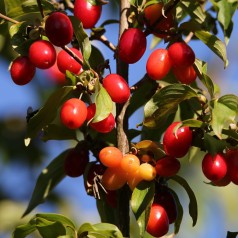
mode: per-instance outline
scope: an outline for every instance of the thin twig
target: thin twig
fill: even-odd
[[[116,51],[116,48],[113,44],[113,43],[108,40],[105,35],[99,35],[99,36],[96,34],[92,36],[88,39],[93,40],[97,40],[101,42],[114,52]]]
[[[0,18],[1,18],[12,23],[17,24],[20,22],[16,20],[15,20],[4,15],[0,13]]]
[[[79,56],[75,54],[69,47],[65,45],[65,46],[62,47],[63,51],[64,50],[71,56],[82,66],[83,66],[83,60],[82,59],[78,57]]]
[[[37,4],[41,15],[43,19],[45,17],[44,12],[42,5],[42,4],[41,0],[37,0]]]
[[[184,42],[188,43],[192,38],[194,35],[193,31],[192,33],[191,31],[184,40]]]

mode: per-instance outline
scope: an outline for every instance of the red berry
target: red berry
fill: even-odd
[[[64,84],[66,80],[65,75],[66,74],[64,74],[60,71],[59,70],[57,64],[57,62],[55,62],[55,64],[53,66],[48,69],[47,68],[47,73],[50,79],[51,80],[55,83],[62,84]]]
[[[76,98],[73,98],[68,100],[62,105],[60,113],[60,117],[63,124],[67,127],[71,129],[75,129],[79,128],[83,124],[86,119],[87,115],[87,107],[85,103],[81,100]]]
[[[117,74],[108,74],[103,80],[103,87],[106,89],[112,100],[113,101],[117,103],[123,103],[127,101],[129,99],[130,95],[130,89],[127,83],[124,78]]]
[[[184,42],[177,42],[170,45],[170,47],[168,49],[168,53],[172,63],[173,67],[187,67],[192,65],[195,61],[195,54],[191,47]]]
[[[238,150],[236,149],[232,150],[228,150],[225,156],[226,156],[226,160],[228,169],[227,174],[229,178],[234,184],[238,185]]]
[[[178,67],[179,68],[173,68],[173,72],[177,80],[184,84],[190,84],[196,80],[197,76],[196,72],[193,67],[192,65],[187,67],[182,68]]]
[[[153,203],[150,211],[149,218],[146,229],[149,234],[155,237],[160,237],[164,235],[168,232],[169,228],[169,221],[168,216],[164,208],[160,205],[159,204]]]
[[[137,28],[130,28],[126,30],[125,30],[122,35],[119,42],[118,48],[118,52],[120,59],[129,64],[132,64],[140,60],[144,53],[146,49],[146,45],[147,43],[145,34],[139,29]]]
[[[65,159],[64,164],[64,170],[66,174],[67,175],[71,177],[77,177],[81,176],[84,172],[87,164],[88,164],[89,160],[89,154],[88,150],[82,149],[83,148],[79,149],[76,148],[71,150]]]
[[[73,37],[73,27],[71,22],[68,16],[60,12],[54,12],[46,19],[45,26],[45,32],[47,36],[53,45],[61,47],[70,43]]]
[[[164,188],[163,188],[157,192],[154,199],[154,202],[160,204],[165,210],[168,216],[169,222],[169,224],[171,224],[175,222],[177,218],[178,214],[176,201],[175,200],[173,195],[168,189]]]
[[[110,113],[108,117],[107,117],[101,121],[95,122],[89,124],[93,129],[101,133],[108,133],[114,129],[115,125],[115,119],[112,113]],[[96,110],[96,105],[93,103],[94,104],[90,104],[87,109],[87,121],[89,121],[94,117]]]
[[[31,44],[30,48],[29,49],[29,57],[32,63],[38,68],[43,69],[47,69],[53,66],[56,60],[56,51],[54,47],[49,41],[43,40],[38,40]]]
[[[163,13],[162,13],[164,5],[163,3],[156,3],[150,5],[145,8],[144,13],[145,23],[147,27],[151,29],[153,34],[160,38],[164,38],[169,35],[167,34],[159,33],[160,31],[163,32],[169,31],[174,25],[174,19],[173,14],[170,10],[165,17]],[[155,22],[158,21],[158,23]]]
[[[156,162],[156,166],[155,166],[157,174],[163,177],[168,177],[176,175],[180,169],[181,166],[180,161],[179,162],[176,158],[169,156],[165,156],[165,157],[160,159]]]
[[[178,124],[180,122],[174,122],[167,128],[164,134],[163,141],[164,149],[167,155],[174,156],[172,157],[180,158],[186,155],[191,145],[192,141],[192,131],[188,128],[190,127],[184,126],[180,127],[176,132],[176,134],[174,133],[174,129]]]
[[[222,154],[219,153],[213,156],[209,153],[207,153],[204,157],[202,161],[202,170],[204,174],[206,177],[207,178],[212,181],[217,181],[223,179],[227,172],[227,166],[225,158]]]
[[[11,77],[14,83],[18,85],[24,85],[30,82],[34,76],[35,74],[36,69],[34,65],[31,63],[30,59],[26,56],[19,56],[19,57],[15,59],[12,63],[10,67],[10,71]]]
[[[65,73],[66,71],[67,70],[73,73],[78,74],[82,67],[75,59],[64,50],[62,50],[58,53],[57,60],[57,65],[59,69],[62,73]],[[82,59],[82,55],[80,51],[75,48],[69,48],[81,59]]]
[[[160,80],[164,78],[167,75],[171,68],[171,62],[168,53],[169,52],[165,49],[155,49],[150,55],[147,61],[146,66],[146,70],[149,77],[154,80]]]
[[[78,18],[82,23],[84,28],[86,29],[93,28],[98,21],[101,15],[102,9],[102,5],[92,5],[89,1],[85,0],[75,0],[74,7],[74,16]]]

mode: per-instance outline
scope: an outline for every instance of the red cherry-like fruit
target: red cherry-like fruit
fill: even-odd
[[[77,177],[81,176],[84,172],[87,165],[89,161],[89,153],[87,149],[79,148],[80,149],[74,148],[76,149],[72,149],[66,157],[64,163],[64,168],[65,174],[71,177]]]
[[[64,84],[66,80],[65,75],[66,74],[64,74],[60,71],[59,70],[57,64],[57,62],[55,62],[55,64],[53,66],[46,70],[47,75],[49,76],[50,80],[57,84]]]
[[[186,155],[191,145],[192,141],[192,132],[189,127],[185,126],[180,127],[176,132],[176,134],[174,133],[174,129],[178,124],[180,122],[174,122],[167,128],[164,134],[163,141],[164,149],[167,155],[168,155],[172,156],[176,158],[180,158]]]
[[[219,153],[213,156],[209,153],[207,153],[204,157],[202,161],[202,170],[204,174],[206,177],[207,178],[212,181],[217,181],[223,179],[227,172],[227,166],[225,157],[221,154]]]
[[[168,34],[158,33],[161,32],[166,32],[170,30],[174,25],[174,19],[172,11],[169,11],[166,16],[165,14],[164,16],[163,9],[164,4],[162,3],[154,3],[156,4],[152,4],[146,7],[144,11],[144,17],[146,26],[151,29],[153,34],[160,38],[164,38],[169,35]]]
[[[169,46],[168,51],[169,56],[171,60],[173,67],[187,67],[192,65],[195,61],[195,54],[193,50],[189,45],[184,42],[176,42]]]
[[[86,29],[93,28],[100,18],[102,10],[102,5],[92,5],[89,1],[85,0],[75,0],[74,7],[74,16],[78,18],[82,23],[84,28]]]
[[[31,63],[30,59],[26,56],[19,56],[11,63],[10,70],[11,77],[14,83],[18,85],[24,85],[30,82],[34,76],[35,75],[36,67]]]
[[[171,224],[175,222],[177,218],[178,214],[177,205],[175,199],[173,195],[168,189],[164,188],[162,188],[162,189],[157,192],[159,193],[156,193],[154,198],[154,202],[160,204],[165,210],[168,216],[169,222],[169,224]]]
[[[146,45],[147,43],[145,34],[139,29],[137,28],[130,28],[126,30],[125,30],[122,35],[119,42],[118,49],[118,53],[121,60],[129,64],[132,64],[140,60],[144,53],[146,49]]]
[[[59,69],[62,73],[65,73],[66,71],[67,70],[73,73],[78,74],[82,67],[80,63],[79,63],[70,55],[64,50],[62,50],[58,53],[57,60],[57,65]],[[81,59],[82,59],[82,55],[80,51],[75,48],[69,48]]]
[[[171,62],[168,53],[169,52],[165,49],[155,49],[150,55],[147,61],[146,66],[146,70],[149,77],[154,80],[160,80],[164,78],[167,75],[171,68]]]
[[[192,65],[190,66],[181,68],[177,67],[179,68],[174,68],[172,69],[175,76],[177,80],[184,84],[190,84],[196,80],[197,76],[196,72],[193,67]]]
[[[168,232],[169,228],[169,221],[168,216],[165,210],[161,205],[154,203],[153,203],[150,210],[149,219],[147,225],[146,231],[151,235],[155,237],[160,237],[164,235]]]
[[[227,174],[229,178],[234,184],[238,185],[238,150],[236,149],[232,149],[234,150],[228,150],[225,155],[228,168]]]
[[[32,63],[38,68],[43,69],[47,69],[53,66],[56,60],[56,51],[54,47],[49,41],[43,40],[38,40],[31,44],[30,48],[29,49],[29,57]]]
[[[63,46],[68,44],[72,41],[73,35],[73,27],[71,22],[68,16],[63,13],[59,12],[54,12],[46,19],[45,26],[45,32],[47,37],[49,38],[50,42],[56,46],[62,47]]]
[[[176,175],[180,169],[181,166],[180,161],[179,161],[175,158],[170,156],[166,156],[163,158],[159,159],[156,163],[155,169],[156,169],[157,174],[163,177],[168,177]]]
[[[108,117],[107,117],[101,121],[95,122],[90,122],[89,126],[95,130],[101,133],[108,133],[114,129],[115,125],[115,119],[112,113],[110,113]],[[87,121],[89,121],[94,117],[96,110],[96,105],[93,103],[89,105],[87,109]]]
[[[130,89],[127,82],[126,82],[124,78],[117,74],[108,74],[103,80],[103,87],[106,89],[112,100],[113,101],[117,103],[123,103],[127,101],[129,99],[130,95]]]
[[[86,119],[87,115],[87,107],[85,103],[81,100],[76,98],[72,98],[68,100],[62,105],[60,113],[61,122],[67,127],[71,129],[75,129],[79,128],[83,124]]]

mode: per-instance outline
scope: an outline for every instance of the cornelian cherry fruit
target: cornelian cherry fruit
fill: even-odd
[[[121,151],[117,148],[113,146],[108,146],[110,147],[104,147],[99,153],[99,159],[103,165],[105,165],[107,167],[120,167],[121,162],[123,158],[123,155]]]
[[[189,127],[185,126],[179,127],[175,133],[174,130],[176,126],[177,126],[179,122],[174,122],[167,128],[164,134],[163,141],[164,151],[165,149],[166,154],[176,158],[180,158],[186,155],[188,151],[191,146],[192,140],[192,132]]]
[[[172,69],[175,76],[177,80],[184,84],[190,84],[196,80],[197,76],[196,72],[193,67],[192,64],[191,66],[180,68],[181,67],[174,68]]]
[[[76,129],[82,126],[86,119],[87,115],[87,107],[85,103],[81,100],[76,98],[72,98],[64,102],[64,103],[61,108],[60,113],[61,122],[67,127],[71,129]]]
[[[149,77],[154,80],[160,80],[164,78],[169,72],[171,68],[171,62],[168,53],[169,52],[165,49],[155,49],[150,55],[147,61],[146,66],[146,70]]]
[[[117,74],[108,74],[103,80],[103,87],[106,89],[112,100],[113,101],[117,103],[123,103],[127,101],[129,99],[130,95],[130,89],[128,85],[128,84],[123,77]]]
[[[138,170],[139,166],[140,166],[140,162],[139,158],[135,155],[131,154],[125,154],[122,159],[120,164],[122,169],[126,172],[131,173],[137,170]]]
[[[73,73],[78,74],[80,71],[82,67],[80,63],[79,63],[70,55],[64,50],[62,50],[58,53],[57,60],[57,65],[59,69],[62,73],[65,73],[66,71],[67,70]],[[80,51],[75,48],[69,48],[81,59],[82,59],[82,55]]]
[[[102,5],[92,5],[89,1],[85,0],[75,0],[74,5],[74,16],[78,18],[82,23],[84,28],[86,29],[93,28],[100,18],[102,10]]]
[[[11,77],[14,83],[18,85],[25,85],[30,82],[33,78],[35,74],[36,68],[27,56],[19,56],[11,63],[10,70]]]
[[[53,66],[56,61],[56,51],[54,47],[49,41],[43,40],[38,40],[31,44],[31,45],[29,49],[29,58],[34,65],[38,68],[43,69],[47,69]]]
[[[139,169],[140,177],[144,180],[148,181],[152,181],[156,176],[156,172],[155,167],[148,163],[142,163],[141,165],[140,163]]]
[[[115,119],[112,113],[110,113],[106,118],[100,121],[96,122],[90,122],[89,125],[92,128],[96,131],[102,133],[108,133],[114,129],[115,125]],[[87,121],[89,121],[94,117],[96,110],[96,105],[94,102],[87,107]]]
[[[147,43],[145,34],[139,29],[137,28],[130,28],[126,30],[125,30],[122,35],[119,42],[118,49],[118,53],[121,60],[129,64],[131,64],[135,63],[140,60],[144,53],[146,49],[146,45]]]
[[[73,35],[73,27],[71,22],[69,18],[66,14],[59,12],[54,12],[49,16],[47,18],[45,24],[45,32],[47,37],[49,38],[50,42],[56,46],[62,47],[63,46],[68,44],[72,41]]]
[[[238,185],[238,150],[236,149],[231,149],[233,150],[228,150],[225,155],[226,159],[226,161],[228,169],[227,174],[229,178],[234,184]]]

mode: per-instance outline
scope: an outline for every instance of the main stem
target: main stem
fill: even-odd
[[[129,215],[129,204],[130,192],[128,186],[124,186],[121,190],[118,191],[118,205],[117,209],[118,213],[118,222],[117,226],[121,231],[124,237],[129,237],[130,232],[129,231],[130,216]],[[128,118],[126,114],[126,110],[129,104],[129,101],[124,104],[118,104],[116,109],[117,111],[117,145],[119,149],[123,152],[123,154],[127,153],[129,150],[128,138],[127,137],[126,132],[128,129]],[[130,10],[130,5],[128,0],[120,0],[120,21],[119,36],[119,40],[124,30],[128,28],[128,23],[127,19],[129,8]],[[128,64],[122,62],[117,56],[117,73],[120,75],[128,82],[128,68],[129,70]]]

